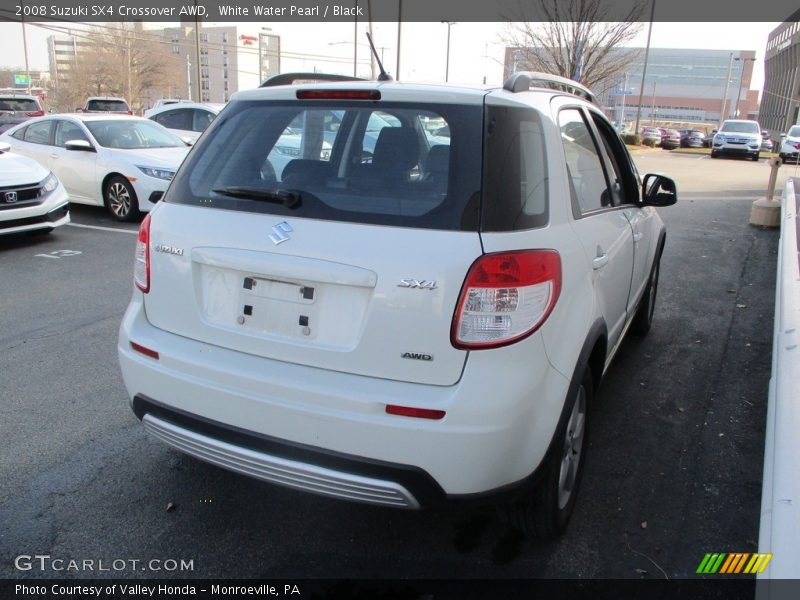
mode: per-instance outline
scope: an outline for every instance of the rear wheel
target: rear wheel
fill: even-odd
[[[567,419],[560,427],[556,435],[554,447],[544,463],[544,477],[536,488],[523,491],[505,507],[504,517],[507,522],[522,533],[544,539],[553,539],[563,532],[573,512],[583,469],[586,446],[587,418],[593,395],[592,372],[586,367],[579,386],[568,400]]]
[[[661,251],[660,248],[656,255],[654,263],[652,267],[646,290],[639,304],[638,308],[631,325],[631,332],[637,335],[646,335],[650,330],[653,318],[659,278]]]
[[[756,153],[756,154],[752,156],[752,160],[754,161],[758,161],[760,158],[760,153]]]
[[[713,158],[718,158],[719,155],[715,152],[712,149],[710,156],[713,160]]]
[[[104,192],[104,200],[107,208],[112,217],[119,221],[134,221],[140,214],[138,207],[138,202],[135,191],[129,181],[121,176],[114,176],[107,183]]]

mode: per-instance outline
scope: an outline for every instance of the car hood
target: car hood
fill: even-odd
[[[17,154],[9,153],[2,153],[0,156],[0,187],[11,186],[32,183],[37,183],[45,179],[50,172],[32,159]]]
[[[107,155],[112,158],[121,160],[139,165],[177,169],[184,159],[190,148],[186,147],[152,148],[132,149],[128,149],[106,148]]]

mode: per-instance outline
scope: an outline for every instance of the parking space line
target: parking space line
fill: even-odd
[[[138,235],[138,230],[125,229],[99,226],[82,224],[76,223],[69,223],[66,225],[74,227],[92,229],[105,231],[127,233],[131,234]]]

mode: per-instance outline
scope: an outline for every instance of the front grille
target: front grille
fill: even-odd
[[[8,186],[0,187],[0,210],[12,209],[38,205],[44,201],[43,184],[39,183],[20,186]]]

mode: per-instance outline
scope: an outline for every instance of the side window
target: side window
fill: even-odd
[[[42,144],[50,144],[51,133],[53,121],[49,120],[33,123],[28,126],[24,135],[24,141],[31,143]]]
[[[193,112],[193,125],[190,130],[197,132],[203,132],[215,118],[214,114],[205,110],[195,109]]]
[[[169,129],[188,130],[192,130],[192,117],[191,110],[187,109],[178,109],[165,112],[155,116],[156,122]]]
[[[58,121],[56,129],[55,142],[55,146],[64,147],[67,141],[80,140],[89,141],[87,137],[78,125],[68,121]]]
[[[619,137],[608,122],[600,116],[592,112],[591,115],[603,144],[603,149],[611,166],[611,177],[612,201],[615,206],[626,204],[634,204],[638,202],[639,195],[638,190],[638,174],[628,153]]]
[[[24,138],[27,128],[27,126],[22,128],[15,131],[11,136],[19,140],[24,140]]]
[[[612,205],[600,156],[587,123],[584,120],[582,112],[576,109],[564,109],[559,114],[559,125],[568,170],[580,213],[582,214]]]

